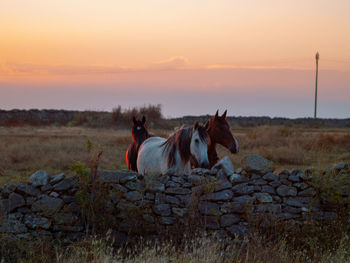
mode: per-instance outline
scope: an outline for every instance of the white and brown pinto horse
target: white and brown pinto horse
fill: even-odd
[[[193,155],[200,167],[209,167],[208,152],[207,154],[209,140],[210,140],[209,136],[205,128],[196,122],[192,127],[179,129],[171,135],[167,139],[159,137],[151,137],[144,141],[139,150],[137,161],[138,174],[147,175],[156,175],[169,173],[170,174],[188,174],[190,171],[190,159]]]

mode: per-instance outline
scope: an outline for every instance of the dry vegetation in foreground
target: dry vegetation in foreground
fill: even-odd
[[[322,263],[335,262],[350,262],[349,214],[347,213],[341,220],[326,222],[320,225],[316,223],[309,222],[303,225],[290,223],[277,225],[261,230],[251,229],[251,237],[242,241],[235,239],[219,240],[212,236],[191,237],[186,235],[177,240],[167,237],[166,241],[146,241],[140,238],[123,247],[115,248],[111,247],[111,241],[108,235],[104,238],[86,240],[66,246],[56,242],[48,242],[44,240],[38,240],[29,242],[3,238],[0,234],[0,258],[1,262],[77,262],[92,262],[96,263],[129,262],[141,263],[166,262],[182,263],[197,262],[205,263],[220,262],[265,262],[278,263],[301,262],[318,262]]]
[[[74,162],[87,160],[86,141],[90,140],[94,145],[100,145],[104,152],[100,165],[101,169],[113,170],[118,169],[126,169],[125,158],[125,152],[131,140],[131,132],[127,130],[97,129],[78,127],[52,127],[48,128],[28,127],[2,127],[0,131],[0,185],[10,182],[16,183],[26,181],[31,174],[37,170],[43,169],[54,175],[61,172],[71,173],[70,168]],[[249,128],[233,127],[233,132],[237,137],[240,144],[240,152],[234,155],[219,145],[218,150],[220,157],[228,155],[236,167],[240,167],[240,161],[243,156],[249,154],[259,154],[273,161],[279,169],[295,167],[302,168],[310,166],[322,168],[338,161],[350,161],[350,129],[316,129],[294,128],[279,126],[259,126],[261,127]],[[152,133],[159,136],[166,137],[173,131],[169,130],[158,130],[150,129]]]

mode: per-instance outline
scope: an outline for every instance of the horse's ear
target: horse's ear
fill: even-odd
[[[218,118],[218,109],[214,117],[215,119]]]
[[[142,123],[145,124],[146,120],[146,118],[143,114],[142,121]]]
[[[204,125],[205,129],[207,130],[209,127],[209,121],[208,119]]]
[[[194,128],[195,130],[198,129],[199,125],[198,121],[196,121],[194,125]]]
[[[227,110],[225,110],[225,111],[221,117],[225,119],[226,118]]]
[[[136,118],[137,117],[133,116],[132,120],[135,125],[136,123]]]

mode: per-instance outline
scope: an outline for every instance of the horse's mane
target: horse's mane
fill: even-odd
[[[176,164],[175,153],[178,148],[180,155],[181,159],[185,162],[189,161],[191,156],[190,145],[193,133],[193,127],[187,128],[182,128],[171,134],[165,142],[160,145],[164,146],[163,153],[168,155],[167,159],[169,168]],[[201,140],[206,143],[209,141],[209,137],[207,133],[205,128],[201,126],[198,126],[198,133]]]

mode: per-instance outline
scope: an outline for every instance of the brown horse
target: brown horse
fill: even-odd
[[[230,127],[226,119],[227,109],[222,116],[218,116],[218,110],[215,115],[215,116],[206,122],[205,127],[206,128],[210,138],[208,145],[208,157],[210,165],[210,168],[216,164],[219,159],[216,149],[216,144],[219,144],[230,150],[231,153],[237,153],[239,150],[239,145],[237,140],[230,130]],[[190,161],[194,167],[199,167],[197,163],[193,160]]]
[[[146,126],[145,127],[146,119],[144,115],[141,120],[139,120],[134,116],[132,120],[133,122],[132,133],[132,137],[133,141],[129,146],[126,152],[126,162],[129,170],[132,170],[137,171],[137,158],[139,149],[142,143],[148,138],[152,136],[149,133]]]

